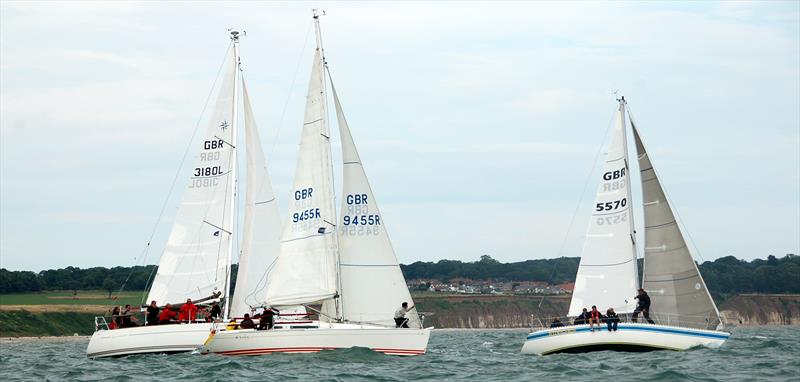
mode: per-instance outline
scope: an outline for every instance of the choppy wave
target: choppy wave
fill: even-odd
[[[137,355],[119,358],[91,360],[85,358],[86,339],[73,340],[51,339],[16,341],[4,340],[0,345],[0,380],[55,380],[116,381],[178,380],[226,381],[234,380],[429,381],[457,380],[484,381],[511,381],[554,380],[569,381],[623,379],[641,381],[726,381],[798,380],[800,376],[800,329],[794,327],[740,328],[721,349],[698,348],[683,352],[662,351],[646,353],[599,352],[584,354],[557,354],[543,357],[519,354],[527,331],[436,331],[432,334],[427,355],[414,357],[387,356],[364,349],[326,351],[314,354],[275,354],[263,356],[235,357],[190,354],[166,355]]]

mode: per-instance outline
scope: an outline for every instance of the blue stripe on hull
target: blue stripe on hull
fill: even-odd
[[[618,330],[645,331],[683,335],[719,339],[725,340],[729,338],[730,334],[722,332],[713,333],[694,331],[690,329],[670,328],[657,326],[639,325],[623,325],[618,325]],[[532,340],[549,336],[551,331],[549,330],[528,335],[526,340]],[[587,326],[580,326],[575,328],[574,332],[589,332],[590,328]],[[595,330],[607,330],[607,327],[604,325]]]

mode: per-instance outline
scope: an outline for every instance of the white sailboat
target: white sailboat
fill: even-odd
[[[156,301],[161,308],[168,303],[177,307],[189,298],[196,302],[222,301],[224,315],[240,315],[249,311],[248,303],[262,286],[267,265],[274,261],[279,249],[280,221],[277,208],[253,116],[248,93],[241,75],[238,32],[232,31],[231,36],[233,46],[224,66],[224,74],[205,136],[199,144],[197,155],[188,184],[183,194],[170,235],[160,260],[158,269],[146,301]],[[92,358],[145,353],[163,353],[190,352],[202,345],[212,327],[212,323],[200,322],[169,325],[153,325],[130,327],[109,330],[104,318],[97,317],[95,331],[86,350],[87,356]],[[240,259],[235,295],[230,299],[231,260],[237,233],[236,227],[237,203],[236,187],[239,180],[236,167],[238,150],[237,146],[239,83],[243,94],[245,116],[244,120],[247,186],[245,193],[245,211]]]
[[[540,329],[529,334],[522,348],[522,353],[545,355],[560,352],[583,352],[597,350],[644,351],[658,349],[684,350],[696,346],[719,347],[728,339],[730,333],[723,331],[722,320],[688,248],[632,117],[630,124],[636,144],[642,186],[645,228],[643,288],[651,298],[651,316],[656,323],[619,322],[618,331],[608,331],[605,324],[593,331],[585,324]],[[619,101],[615,127],[605,163],[577,274],[568,316],[575,317],[585,308],[595,305],[602,311],[612,307],[620,315],[632,313],[636,307],[634,297],[638,288],[637,255],[633,216],[626,132],[626,103],[623,96]]]
[[[395,328],[393,314],[402,302],[413,303],[387,233],[384,220],[379,210],[351,135],[335,88],[331,85],[343,150],[343,193],[341,218],[337,218],[333,185],[333,166],[327,108],[326,63],[322,46],[319,17],[314,14],[317,47],[314,55],[294,185],[290,197],[288,221],[284,228],[280,252],[263,297],[264,305],[278,308],[301,305],[309,307],[320,303],[319,319],[299,322],[280,321],[270,330],[241,329],[237,330],[215,330],[201,351],[226,355],[253,355],[275,353],[306,353],[332,349],[363,347],[387,354],[400,355],[425,354],[431,328],[423,328],[416,311],[408,312],[409,328]]]

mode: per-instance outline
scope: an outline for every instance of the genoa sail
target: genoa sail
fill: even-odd
[[[681,325],[704,328],[715,328],[721,323],[718,311],[710,295],[695,263],[679,227],[669,203],[636,127],[631,120],[640,168],[643,195],[645,235],[643,287],[651,297],[653,313],[664,314],[666,319],[673,317],[680,320]]]
[[[250,312],[250,308],[257,306],[264,300],[267,272],[277,257],[280,248],[281,224],[279,213],[254,117],[246,85],[242,80],[244,111],[244,125],[246,160],[246,177],[244,220],[241,252],[235,290],[232,300],[230,312],[232,316],[240,316]]]
[[[200,142],[199,153],[191,170],[189,182],[182,196],[171,232],[160,260],[158,270],[150,289],[147,301],[157,301],[159,305],[184,302],[187,298],[200,299],[223,293],[228,281],[229,253],[233,235],[232,218],[235,207],[231,204],[235,181],[234,110],[235,106],[236,54],[233,50],[225,66],[225,72],[204,139]]]
[[[629,172],[625,128],[624,102],[621,102],[617,112],[615,128],[605,161],[592,215],[587,232],[568,315],[573,316],[579,315],[583,309],[595,305],[600,309],[614,308],[617,313],[631,313],[635,307],[634,295],[638,285],[636,254],[633,232],[633,217],[630,196]]]
[[[387,232],[384,220],[380,212],[352,137],[335,88],[331,85],[343,152],[343,196],[340,223],[338,234],[341,287],[341,302],[342,316],[344,320],[367,323],[394,326],[393,315],[402,302],[413,303]],[[409,327],[420,328],[421,324],[418,315],[412,312],[407,315]]]
[[[290,195],[288,221],[283,231],[280,253],[274,268],[269,277],[265,303],[274,306],[300,305],[332,298],[337,294],[336,261],[336,215],[333,203],[332,178],[332,165],[330,135],[327,118],[325,75],[318,26],[317,27],[317,48],[315,52],[308,92],[298,160],[293,187]]]

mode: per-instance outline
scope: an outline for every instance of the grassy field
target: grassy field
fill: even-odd
[[[0,337],[57,336],[70,336],[75,334],[82,335],[91,335],[94,331],[94,314],[90,313],[70,312],[59,312],[37,313],[22,310],[20,311],[0,311]]]
[[[0,309],[8,311],[10,307],[25,306],[30,306],[30,309],[26,308],[26,310],[41,310],[40,307],[34,308],[33,306],[51,307],[55,310],[64,311],[69,311],[69,306],[74,306],[76,311],[81,311],[80,306],[105,306],[130,304],[135,306],[139,304],[141,300],[141,292],[124,292],[112,294],[112,299],[108,299],[108,293],[104,291],[82,291],[78,290],[76,294],[71,291],[55,291],[9,294],[0,294]]]

